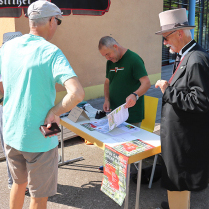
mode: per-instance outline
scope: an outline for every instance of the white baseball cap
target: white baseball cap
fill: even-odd
[[[62,13],[60,9],[54,4],[50,2],[41,0],[37,1],[33,2],[35,3],[30,4],[30,6],[28,8],[27,15],[28,13],[28,18],[32,20],[35,19],[43,18],[47,17],[60,16],[58,17],[62,18]]]

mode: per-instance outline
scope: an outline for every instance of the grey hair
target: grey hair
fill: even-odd
[[[105,47],[109,48],[113,47],[113,45],[119,45],[117,41],[113,38],[109,36],[105,36],[101,38],[99,42],[98,49],[99,47],[99,51],[103,46],[107,46]]]
[[[185,29],[187,30],[183,30],[185,35],[188,37],[192,37],[191,32],[189,29]]]
[[[29,21],[29,26],[32,27],[36,27],[46,25],[48,21],[49,21],[51,17],[47,17],[43,18],[40,18],[31,20],[30,18]]]

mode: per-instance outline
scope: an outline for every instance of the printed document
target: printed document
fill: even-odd
[[[128,109],[129,108],[125,108],[125,104],[124,104],[120,106],[107,115],[107,119],[102,119],[90,122],[90,124],[80,124],[83,126],[89,129],[89,127],[93,128],[93,129],[103,133],[107,133],[115,128],[127,120],[129,116]]]

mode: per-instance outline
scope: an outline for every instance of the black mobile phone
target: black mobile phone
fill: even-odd
[[[41,125],[39,128],[41,132],[45,137],[48,136],[56,134],[60,132],[61,132],[61,130],[57,124],[58,123],[52,123],[50,128],[47,128],[47,127],[46,123],[45,125]]]

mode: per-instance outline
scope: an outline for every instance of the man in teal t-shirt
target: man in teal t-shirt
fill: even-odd
[[[104,111],[109,112],[126,102],[126,108],[129,108],[129,117],[127,121],[129,123],[139,126],[140,122],[144,119],[144,96],[143,96],[150,87],[150,83],[143,61],[139,55],[135,53],[130,50],[123,47],[116,42],[116,40],[109,36],[105,36],[99,40],[99,50],[102,55],[107,59],[106,72],[106,78],[104,86],[104,91],[105,101],[103,107]]]
[[[10,198],[10,207],[13,208],[17,207],[22,208],[24,202],[25,188],[28,183],[31,199],[30,208],[46,208],[48,196],[56,195],[57,190],[58,156],[58,148],[57,150],[58,141],[57,136],[53,136],[45,138],[41,133],[39,129],[40,125],[46,124],[48,129],[51,127],[51,123],[55,123],[59,124],[60,119],[60,115],[70,110],[83,100],[84,96],[84,92],[82,87],[68,61],[60,49],[47,41],[51,40],[61,22],[60,18],[62,18],[61,11],[56,5],[47,1],[36,1],[29,6],[28,11],[30,33],[14,39],[4,44],[0,51],[0,72],[2,79],[4,90],[4,97],[3,132],[5,145],[5,149],[11,173],[14,181],[12,186]],[[55,84],[57,83],[62,84],[68,92],[61,102],[54,106],[56,93]]]

